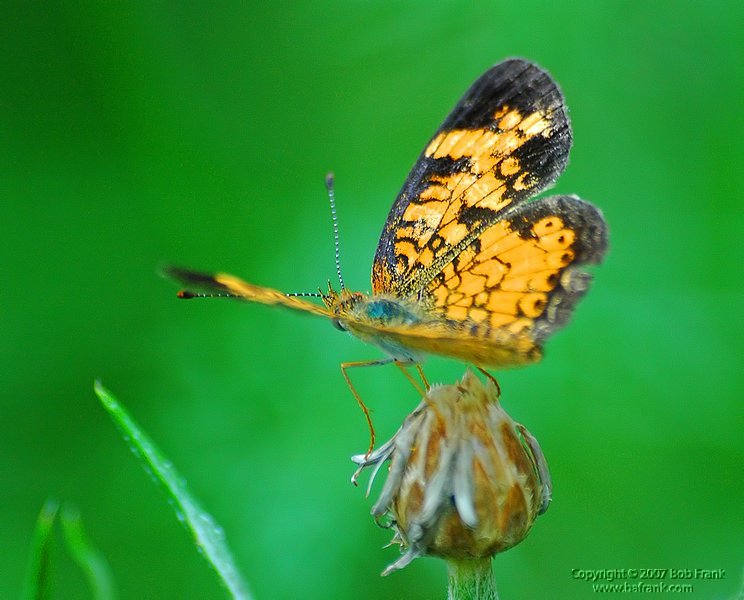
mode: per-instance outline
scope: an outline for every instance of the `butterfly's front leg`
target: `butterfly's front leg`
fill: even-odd
[[[375,443],[375,433],[374,428],[369,411],[352,383],[347,371],[348,368],[359,367],[374,366],[387,364],[395,360],[389,357],[387,358],[368,361],[358,361],[341,363],[340,367],[346,383],[363,412],[369,428],[370,434],[370,444],[366,454],[367,458],[371,454]]]

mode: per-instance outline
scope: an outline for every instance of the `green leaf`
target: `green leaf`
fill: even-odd
[[[104,557],[90,542],[85,534],[78,510],[67,505],[62,508],[61,522],[65,540],[69,553],[83,571],[89,583],[93,598],[97,600],[112,600],[115,596],[113,580],[108,564]]]
[[[22,598],[26,600],[44,600],[51,597],[50,588],[50,557],[53,527],[59,508],[58,501],[51,499],[47,499],[42,508],[38,517],[33,536],[31,553]]]
[[[111,393],[96,380],[94,389],[104,407],[143,466],[164,489],[179,519],[191,534],[197,548],[205,557],[234,599],[247,600],[251,598],[246,585],[242,580],[226,543],[223,531],[210,515],[202,510],[198,503],[187,490],[185,482],[175,469],[173,465],[158,449]]]

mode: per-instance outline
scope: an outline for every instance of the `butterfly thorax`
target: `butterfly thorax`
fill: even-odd
[[[334,315],[333,323],[336,327],[380,348],[393,358],[401,362],[421,362],[424,354],[406,347],[399,342],[381,335],[379,330],[373,335],[367,329],[367,325],[393,328],[397,326],[415,325],[423,323],[428,319],[420,303],[388,295],[368,295],[343,289],[339,293],[329,288],[328,293],[323,296],[323,302]]]

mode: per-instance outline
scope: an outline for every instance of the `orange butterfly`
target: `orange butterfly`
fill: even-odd
[[[572,137],[563,97],[555,81],[535,64],[513,58],[491,68],[474,83],[434,135],[414,165],[385,222],[372,266],[372,294],[353,292],[343,287],[320,294],[323,306],[271,289],[255,285],[228,274],[209,275],[171,267],[167,273],[184,283],[253,302],[276,305],[325,317],[343,330],[382,349],[388,357],[372,363],[418,364],[430,353],[466,360],[480,367],[508,367],[540,360],[543,342],[568,320],[578,299],[587,291],[591,277],[581,266],[600,262],[607,248],[607,227],[600,210],[581,198],[564,195],[528,201],[555,181],[566,165]],[[345,369],[360,363],[343,363],[342,372],[354,392]],[[200,294],[183,290],[179,296],[189,298]]]

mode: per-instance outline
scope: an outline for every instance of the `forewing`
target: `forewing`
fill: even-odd
[[[565,166],[571,143],[571,132],[561,92],[551,77],[537,66],[521,59],[511,59],[492,67],[473,84],[429,142],[411,171],[387,218],[375,256],[372,275],[372,286],[375,293],[387,292],[402,297],[410,296],[427,286],[438,272],[486,228],[493,223],[510,207],[534,195],[554,182]]]
[[[599,263],[607,249],[607,228],[600,211],[592,205],[574,196],[555,196],[520,205],[507,210],[500,220],[485,230],[433,279],[420,298],[431,306],[431,311],[472,337],[501,340],[504,335],[525,333],[538,345],[568,320],[576,303],[589,287],[591,276],[582,269],[583,265]]]
[[[172,267],[164,269],[166,275],[179,281],[192,289],[206,290],[216,294],[269,305],[278,305],[295,310],[329,318],[333,315],[325,308],[311,303],[294,296],[289,296],[277,290],[248,283],[234,276],[227,274],[208,274]],[[179,296],[183,298],[199,297],[199,294],[189,290],[179,292]]]

